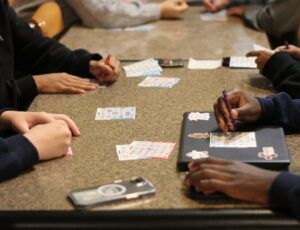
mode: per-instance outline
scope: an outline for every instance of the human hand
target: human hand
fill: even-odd
[[[86,90],[94,90],[98,88],[99,86],[98,84],[90,82],[90,81],[91,80],[78,77],[65,73],[52,73],[50,74],[34,75],[33,78],[34,79],[39,93],[48,93],[52,94],[57,93],[71,93],[78,94],[85,93]]]
[[[35,147],[37,149],[39,160],[48,160],[54,158],[60,157],[66,154],[71,144],[71,133],[66,122],[62,120],[57,120],[43,125],[39,125],[35,126],[26,133],[24,135]]]
[[[229,6],[230,1],[228,0],[217,0],[211,1],[213,0],[205,0],[203,1],[205,9],[205,10],[210,12],[214,12],[218,11],[223,8],[225,8],[228,4]]]
[[[197,191],[208,195],[217,191],[225,194],[230,197],[242,200],[261,203],[269,203],[269,191],[274,179],[278,176],[279,172],[261,169],[238,161],[231,161],[215,158],[205,158],[190,163],[188,166],[190,171],[183,183],[188,186],[194,186]]]
[[[188,10],[189,6],[187,4],[185,0],[167,0],[159,4],[159,6],[161,14],[161,18],[168,19],[175,19],[180,17],[184,12]]]
[[[244,15],[245,7],[246,6],[242,5],[240,6],[231,7],[227,10],[227,14],[231,16],[242,16]]]
[[[67,125],[74,136],[80,136],[80,132],[78,128],[74,122],[67,116],[63,114],[53,114],[42,112],[28,112],[10,111],[6,111],[1,114],[0,119],[1,123],[4,123],[7,127],[11,127],[13,129],[17,132],[22,133],[27,133],[31,129],[36,126],[38,125],[50,123],[56,120],[63,120]]]
[[[295,58],[300,61],[300,48],[297,47],[293,45],[288,45],[288,49],[286,49],[286,46],[281,46],[276,48],[275,50],[276,52],[283,51],[287,52]]]
[[[214,105],[214,110],[216,119],[220,129],[226,132],[229,130],[234,130],[234,127],[232,123],[227,124],[227,120],[230,118],[230,114],[233,119],[238,120],[249,122],[253,122],[257,120],[261,117],[262,111],[259,101],[255,98],[246,94],[239,90],[235,89],[227,92],[227,97],[232,109],[228,111],[226,104],[222,96],[219,97]]]
[[[104,60],[103,59],[99,61],[91,60],[89,64],[90,66],[90,73],[97,78],[97,79],[100,84],[106,82],[112,82],[117,80],[121,71],[120,65],[120,61],[115,57],[114,56],[110,56],[108,59],[108,61]]]
[[[248,57],[257,57],[255,61],[257,65],[258,70],[259,68],[260,73],[262,73],[265,65],[271,57],[275,52],[276,51],[268,50],[254,50],[249,52],[245,55]]]

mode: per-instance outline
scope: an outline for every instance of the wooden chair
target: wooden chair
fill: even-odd
[[[55,2],[46,2],[39,7],[30,20],[30,26],[38,29],[44,36],[52,38],[57,36],[58,35],[62,32],[63,32],[64,28],[63,18],[61,9],[57,3]]]

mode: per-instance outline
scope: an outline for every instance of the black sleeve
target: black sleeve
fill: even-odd
[[[37,151],[35,148],[27,138],[20,134],[4,139],[0,137],[0,181],[2,181],[16,176],[25,170],[31,167],[38,162],[38,156]]]
[[[263,70],[263,75],[270,79],[274,87],[277,91],[281,91],[286,92],[292,96],[290,97],[296,98],[300,98],[300,62],[294,59],[291,55],[286,52],[278,52],[273,55],[266,64]]]
[[[257,98],[261,104],[262,112],[262,117],[259,121],[265,124],[277,125],[282,127],[288,131],[300,131],[300,99],[293,99],[286,93],[279,93],[266,97],[268,98]]]
[[[294,174],[285,173],[281,173],[274,181],[271,187],[269,195],[270,195],[270,203],[279,205],[299,220],[300,220],[300,176],[292,175]]]
[[[89,60],[100,60],[102,57],[98,54],[92,54],[82,49],[73,51],[70,50],[61,44],[52,39],[44,37],[38,32],[30,28],[27,23],[17,17],[14,11],[10,8],[8,8],[8,13],[12,36],[14,47],[15,66],[18,70],[33,74],[41,74],[57,72],[65,72],[83,77],[91,77],[89,70]]]

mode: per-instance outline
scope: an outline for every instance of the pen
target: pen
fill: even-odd
[[[111,55],[108,55],[105,61],[105,64],[108,65],[109,65],[109,60],[110,62]]]
[[[288,49],[289,49],[289,45],[288,41],[285,41],[284,44],[285,44],[285,48]]]
[[[233,129],[235,129],[235,121],[232,117],[231,112],[231,107],[230,103],[228,99],[228,96],[227,91],[224,90],[223,93],[223,99],[226,104],[227,109],[229,112],[230,117],[227,121],[228,124],[232,123],[231,124],[233,125]]]

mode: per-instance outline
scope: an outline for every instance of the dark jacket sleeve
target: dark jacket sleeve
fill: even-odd
[[[295,217],[299,220],[300,220],[300,176],[298,176],[291,174],[284,172],[286,173],[281,173],[274,181],[271,187],[270,192],[270,203],[273,204],[279,205],[285,209],[289,212]]]
[[[257,98],[261,104],[262,112],[262,117],[259,121],[265,124],[277,125],[282,127],[288,131],[300,131],[300,99],[292,99],[288,94],[284,93],[279,93],[263,98]]]
[[[40,74],[58,72],[65,72],[83,77],[92,77],[89,73],[89,60],[100,60],[102,57],[98,54],[92,54],[84,50],[78,50],[72,51],[61,44],[52,39],[44,37],[38,32],[30,28],[27,23],[17,17],[14,11],[10,8],[8,8],[11,31],[14,46],[15,66],[18,70],[33,74]]]
[[[271,56],[271,57],[266,64],[263,70],[263,75],[270,79],[272,83],[274,88],[278,91],[282,91],[286,92],[292,96],[290,97],[296,98],[300,98],[300,62],[294,59],[291,55],[286,52],[278,52]]]
[[[0,137],[0,181],[2,181],[16,176],[23,171],[31,167],[38,162],[38,156],[37,151],[35,148],[27,138],[20,134],[4,139]]]
[[[300,7],[299,1],[295,0],[267,0],[265,6],[255,5],[250,5],[246,7],[243,16],[246,23],[250,26],[256,29],[261,30],[277,38],[281,37],[281,36],[292,31],[296,31],[299,23],[300,17],[299,11]]]

